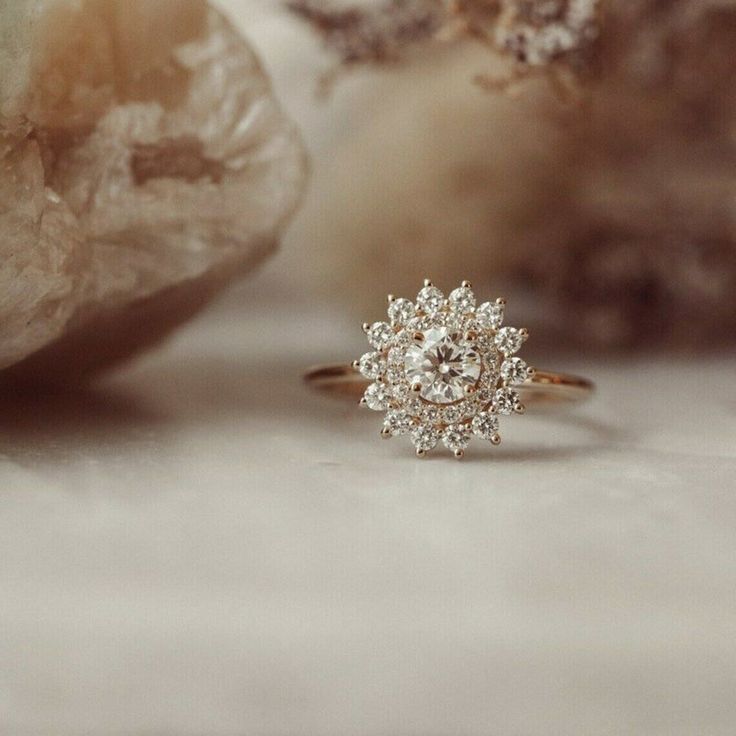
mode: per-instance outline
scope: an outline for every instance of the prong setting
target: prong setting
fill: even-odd
[[[430,279],[425,279],[415,301],[389,294],[387,298],[387,322],[363,323],[363,329],[372,347],[360,360],[353,361],[352,367],[371,382],[359,404],[375,411],[385,412],[384,426],[379,430],[382,439],[403,435],[409,436],[419,458],[425,457],[442,444],[457,460],[464,457],[471,439],[485,441],[491,447],[500,443],[499,421],[525,411],[517,388],[535,376],[535,370],[515,355],[529,335],[528,330],[502,326],[507,300],[500,298],[477,305],[471,282],[466,280],[445,295]]]

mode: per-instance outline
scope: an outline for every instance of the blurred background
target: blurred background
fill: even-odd
[[[379,292],[413,292],[419,273],[453,281],[467,277],[496,292],[511,291],[524,319],[543,326],[552,343],[598,350],[710,349],[733,342],[736,332],[736,265],[733,170],[736,110],[731,49],[736,39],[736,9],[729,1],[659,3],[643,0],[621,6],[591,0],[412,2],[291,2],[288,10],[272,3],[223,3],[260,51],[282,101],[299,125],[311,155],[312,173],[308,195],[284,246],[283,269],[297,271],[316,297],[364,311]]]

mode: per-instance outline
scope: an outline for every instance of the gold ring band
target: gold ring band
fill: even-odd
[[[544,406],[565,404],[587,400],[594,393],[594,384],[587,379],[573,375],[541,370],[536,370],[533,376],[517,387],[527,406]],[[359,398],[371,382],[363,377],[351,364],[333,364],[313,367],[305,373],[304,380],[312,387],[322,392],[331,393],[353,398]]]

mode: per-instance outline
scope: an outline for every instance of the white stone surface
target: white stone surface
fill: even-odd
[[[507,420],[501,448],[473,445],[462,463],[441,452],[426,461],[415,460],[407,438],[379,440],[380,416],[306,391],[300,380],[301,369],[314,361],[359,356],[365,340],[358,326],[297,303],[302,322],[292,327],[270,293],[267,273],[181,334],[174,343],[90,392],[74,396],[3,399],[0,435],[0,733],[11,735],[376,734],[731,736],[736,722],[736,394],[732,358],[579,363],[563,366],[595,376],[601,389],[592,404],[564,418],[524,416]]]

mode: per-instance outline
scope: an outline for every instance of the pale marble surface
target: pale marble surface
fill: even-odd
[[[309,393],[299,381],[303,366],[326,357],[350,357],[364,346],[354,325],[301,303],[298,330],[268,293],[272,278],[267,272],[179,336],[174,343],[89,393],[65,397],[4,400],[0,443],[0,734],[36,734],[315,734],[731,735],[736,721],[736,400],[732,358],[565,366],[592,374],[601,386],[596,400],[569,418],[512,418],[500,449],[473,449],[462,463],[441,456],[418,462],[404,440],[379,441],[378,415]]]

